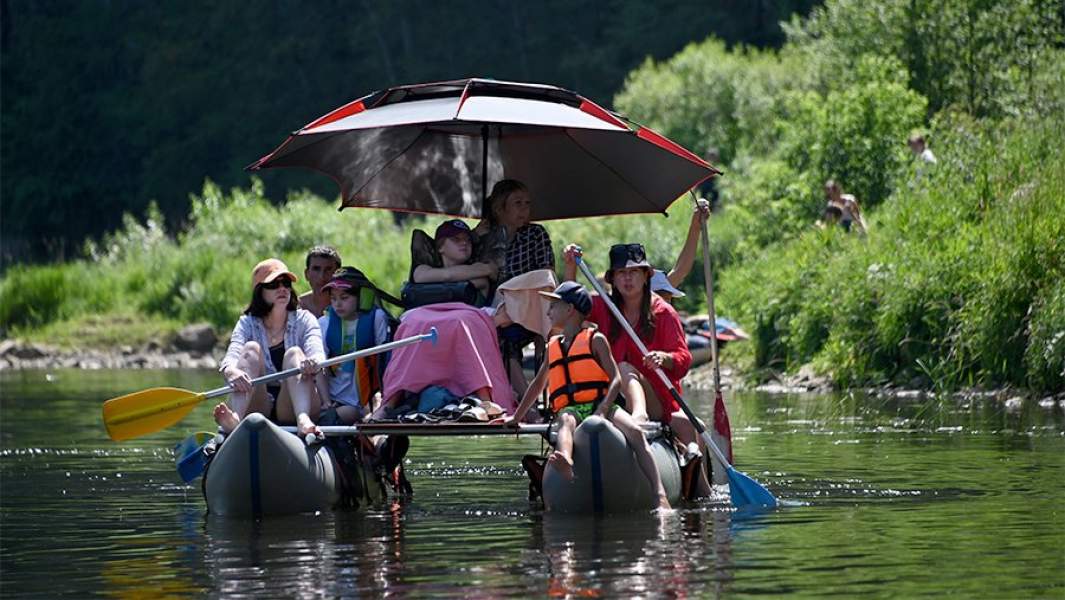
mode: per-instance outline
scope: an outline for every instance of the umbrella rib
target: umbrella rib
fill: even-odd
[[[580,141],[570,134],[570,128],[565,128],[566,136],[570,139],[587,155],[603,166],[636,192],[636,194],[654,209],[649,212],[666,214],[666,211],[658,208],[653,201],[648,198],[624,176],[593,153],[586,149]],[[635,135],[630,132],[629,135]]]
[[[366,180],[362,186],[356,190],[352,192],[351,197],[355,197],[379,175],[390,166],[393,162],[401,157],[423,137],[426,133],[427,129],[423,126],[418,135],[399,152],[391,158]],[[343,202],[346,206],[347,199],[346,197]]]
[[[304,145],[294,150],[289,150],[287,146],[298,139],[307,139],[305,134],[301,134],[298,132],[285,141],[281,146],[276,149],[269,155],[270,159],[265,162],[260,168],[271,168],[265,163],[270,163],[281,159],[294,153],[303,151],[307,148],[312,147],[339,135],[343,135],[345,131],[335,131],[318,134],[308,134],[316,136]],[[277,154],[282,149],[287,150],[284,154]]]

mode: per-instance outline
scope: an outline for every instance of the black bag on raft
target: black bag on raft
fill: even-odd
[[[471,281],[455,282],[421,283],[405,282],[401,292],[401,299],[406,309],[432,304],[450,302],[461,302],[474,306],[478,306],[479,294],[477,288]]]

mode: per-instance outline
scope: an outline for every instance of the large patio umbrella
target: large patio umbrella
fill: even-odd
[[[247,168],[304,167],[330,175],[342,189],[342,208],[354,206],[479,218],[488,189],[499,179],[510,178],[524,182],[533,194],[532,220],[544,220],[612,214],[663,212],[680,195],[718,172],[707,162],[656,132],[636,125],[573,92],[552,86],[476,79],[394,87],[365,96],[335,110],[293,133],[275,150]]]

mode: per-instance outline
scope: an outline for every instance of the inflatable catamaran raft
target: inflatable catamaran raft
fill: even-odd
[[[593,415],[582,421],[575,431],[573,441],[573,480],[567,480],[549,464],[543,470],[542,491],[546,510],[553,512],[585,514],[598,513],[620,513],[655,509],[658,505],[658,494],[641,472],[633,451],[622,433],[607,420]],[[680,499],[682,490],[680,460],[672,442],[657,432],[648,435],[651,452],[670,503],[675,505]]]
[[[303,513],[331,509],[342,502],[344,479],[336,455],[327,444],[307,444],[289,428],[279,427],[260,414],[250,414],[218,447],[204,475],[203,491],[209,512],[218,516],[249,517]],[[574,480],[568,481],[550,467],[545,470],[542,482],[545,504],[549,511],[567,513],[617,513],[652,509],[657,506],[657,495],[641,475],[633,453],[622,434],[606,420],[593,416],[581,423],[574,435]],[[393,436],[517,435],[530,434],[549,436],[549,425],[522,425],[517,428],[485,423],[382,424],[352,426],[320,427],[326,436],[387,434]],[[678,455],[669,441],[654,431],[649,437],[652,454],[671,503],[680,500],[681,479]]]
[[[262,415],[254,413],[247,416],[217,449],[207,466],[202,487],[209,512],[216,515],[237,517],[291,514],[331,509],[342,502],[344,479],[337,457],[329,445],[322,443],[307,444],[294,433],[294,428],[277,426]],[[393,436],[520,435],[545,435],[548,430],[548,425],[522,425],[517,428],[485,423],[444,423],[422,424],[380,423],[354,426],[323,426],[319,428],[325,436],[386,435]],[[357,474],[363,478],[359,485],[372,497],[372,468]]]

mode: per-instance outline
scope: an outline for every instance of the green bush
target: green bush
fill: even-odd
[[[822,91],[845,84],[865,54],[873,48],[878,55],[898,60],[909,74],[908,87],[929,99],[930,114],[955,106],[977,117],[1001,117],[1038,109],[1043,92],[1060,98],[1060,92],[1037,86],[1047,59],[1061,48],[1065,33],[1060,16],[1060,3],[1031,0],[998,1],[972,0],[939,3],[931,0],[831,0],[814,9],[807,19],[796,17],[786,27],[789,51],[798,54],[809,76]]]
[[[801,65],[778,53],[740,47],[728,52],[722,42],[712,38],[700,43],[691,44],[671,59],[660,63],[649,59],[627,77],[624,87],[615,97],[614,103],[618,110],[702,155],[712,148],[718,149],[723,164],[728,164],[741,154],[759,154],[769,151],[773,145],[773,121],[784,91],[804,88],[796,73],[801,73]]]
[[[40,326],[63,317],[67,312],[66,302],[73,294],[75,289],[73,271],[68,265],[49,265],[37,267],[15,266],[8,271],[0,285],[0,323],[4,328],[24,326]]]
[[[1056,284],[1051,284],[1033,302],[1028,334],[1029,342],[1025,356],[1025,364],[1031,385],[1037,389],[1052,390],[1065,389],[1065,279],[1059,279]]]

